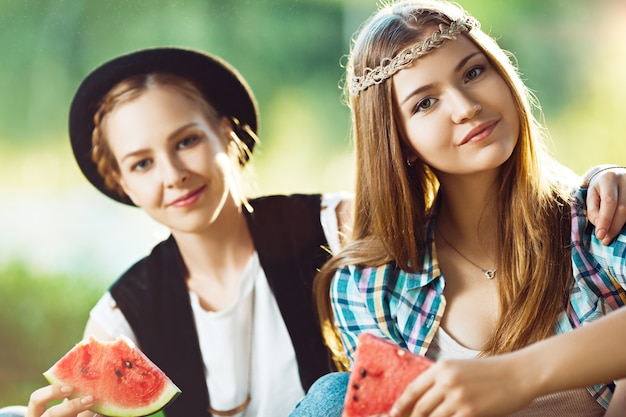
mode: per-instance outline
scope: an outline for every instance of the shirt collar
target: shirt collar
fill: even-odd
[[[415,272],[408,272],[402,271],[401,274],[405,274],[406,284],[406,289],[413,289],[423,287],[428,285],[434,281],[441,280],[442,289],[445,282],[441,273],[438,261],[435,242],[435,226],[439,205],[436,201],[431,217],[425,226],[427,231],[425,248],[423,253],[419,254],[419,261],[422,267]]]

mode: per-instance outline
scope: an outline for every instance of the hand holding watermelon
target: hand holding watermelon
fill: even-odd
[[[384,339],[365,333],[360,335],[346,395],[342,417],[372,417],[387,416],[394,417],[409,416],[413,417],[428,416],[435,412],[439,415],[503,416],[520,409],[532,401],[537,394],[529,391],[534,384],[520,385],[520,380],[513,377],[527,375],[532,379],[532,375],[519,368],[519,361],[511,360],[510,355],[470,360],[450,360],[434,362],[425,357],[411,353]]]
[[[71,386],[63,385],[49,385],[32,392],[25,417],[44,417],[50,414],[59,417],[74,417],[83,412],[87,412],[85,416],[96,417],[93,412],[87,411],[94,405],[93,396],[88,395],[69,399],[74,390]],[[48,409],[47,404],[57,400],[66,400]]]
[[[112,417],[133,417],[153,414],[164,407],[181,392],[164,373],[154,364],[128,339],[121,337],[112,342],[102,342],[92,337],[90,339],[80,342],[43,375],[53,384],[36,391],[32,394],[26,417],[38,417],[47,415],[45,405],[51,401],[66,398],[71,399],[53,407],[55,416],[74,416],[85,410]]]
[[[391,417],[410,416],[414,417],[434,415],[440,416],[467,415],[484,417],[509,415],[525,407],[540,393],[536,391],[537,375],[533,375],[529,363],[516,361],[509,354],[487,358],[439,361],[410,383],[395,403],[389,415]]]

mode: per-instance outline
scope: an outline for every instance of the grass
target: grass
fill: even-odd
[[[105,284],[91,281],[77,277],[59,276],[50,276],[34,273],[21,264],[10,264],[0,270],[0,333],[3,337],[0,341],[0,406],[14,404],[26,404],[31,392],[47,383],[42,374],[75,344],[81,339],[89,311],[105,289]]]

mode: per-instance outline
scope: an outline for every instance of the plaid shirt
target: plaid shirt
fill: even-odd
[[[331,286],[331,295],[336,324],[340,330],[342,340],[349,358],[353,360],[358,337],[361,332],[372,333],[392,341],[402,347],[419,354],[425,354],[438,328],[445,310],[444,279],[435,256],[434,227],[435,222],[431,220],[428,225],[428,248],[422,256],[422,270],[411,274],[401,270],[393,263],[374,268],[350,266],[338,270]],[[626,227],[610,246],[603,246],[593,234],[593,225],[588,223],[584,206],[587,189],[576,189],[574,193],[574,201],[572,205],[571,252],[573,270],[572,289],[568,310],[562,312],[555,326],[556,333],[564,333],[602,316],[626,304]],[[600,404],[607,408],[615,384],[588,387],[589,391]]]

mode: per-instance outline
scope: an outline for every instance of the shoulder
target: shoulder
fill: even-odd
[[[297,208],[310,207],[319,210],[321,206],[322,194],[279,194],[275,195],[271,195],[258,197],[249,201],[254,211],[268,209],[289,210]]]
[[[250,204],[254,211],[258,209],[264,210],[269,208],[283,210],[290,210],[306,208],[317,211],[328,209],[335,209],[343,211],[350,210],[352,206],[353,197],[350,193],[344,192],[336,192],[334,193],[326,193],[322,194],[318,193],[310,194],[282,194],[262,196],[250,200]]]
[[[584,280],[584,285],[601,285],[611,289],[617,285],[626,288],[626,228],[623,229],[609,245],[603,245],[595,235],[595,227],[588,220],[585,207],[586,189],[576,188],[572,191],[571,214],[571,231],[572,259],[575,277],[579,277],[579,283]]]
[[[264,247],[266,242],[274,247],[273,252],[291,248],[304,248],[310,245],[324,244],[325,240],[320,218],[321,202],[321,194],[292,194],[290,195],[278,195],[266,196],[250,200],[251,210],[245,213],[248,225],[257,249]]]
[[[131,339],[134,343],[139,344],[134,333],[110,292],[107,291],[100,299],[90,312],[90,316],[85,329],[85,335],[92,335],[104,340],[114,339],[120,335],[123,335]]]
[[[161,242],[154,247],[149,255],[141,259],[134,264],[120,276],[110,289],[115,295],[120,287],[131,288],[144,289],[158,282],[158,277],[170,275],[169,273],[178,271],[182,266],[182,259],[176,243],[172,235],[169,238]]]

